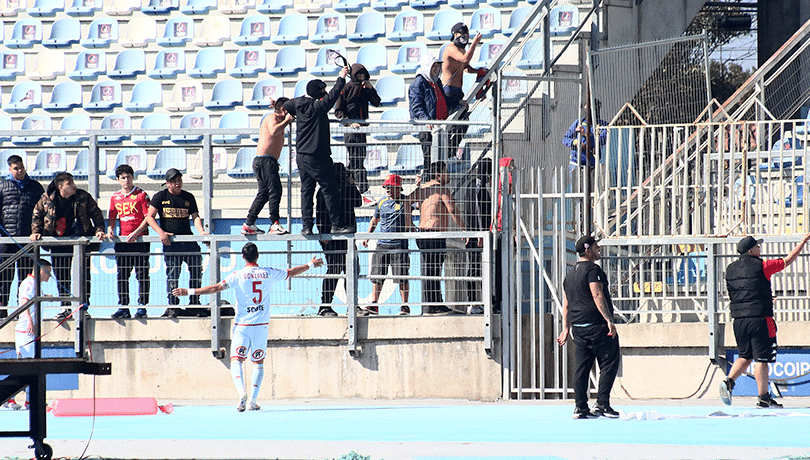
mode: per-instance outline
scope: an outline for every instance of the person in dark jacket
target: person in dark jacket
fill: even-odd
[[[334,297],[334,292],[338,282],[338,278],[329,278],[328,275],[337,275],[341,273],[346,273],[346,259],[348,247],[348,240],[344,239],[320,240],[325,256],[328,276],[323,279],[322,294],[322,303],[318,312],[318,316],[337,316],[336,312],[330,306]],[[341,163],[334,163],[335,175],[337,179],[341,207],[340,211],[344,221],[354,227],[356,220],[354,208],[362,206],[362,197],[351,175],[347,173],[345,166]],[[330,216],[327,210],[325,197],[322,188],[317,192],[316,219],[319,233],[324,234],[332,233]]]
[[[28,176],[22,158],[18,155],[10,155],[7,161],[10,175],[5,178],[0,185],[0,223],[2,227],[2,237],[28,237],[31,232],[31,220],[34,207],[44,192],[42,185]],[[0,306],[8,305],[11,284],[14,276],[14,263],[0,271]],[[32,258],[25,256],[16,261],[18,282],[22,281],[33,269]],[[0,264],[5,259],[7,254],[14,254],[20,249],[20,245],[14,244],[2,244],[0,248]],[[0,318],[7,317],[7,309],[0,309]]]
[[[773,295],[771,287],[771,276],[781,271],[794,262],[810,238],[809,232],[793,249],[786,257],[766,260],[761,259],[761,245],[763,240],[747,236],[738,242],[737,250],[740,255],[739,259],[729,264],[726,270],[726,282],[730,302],[729,306],[739,357],[734,361],[726,379],[720,382],[719,389],[721,399],[725,405],[731,405],[731,394],[737,378],[755,361],[754,374],[758,390],[758,408],[782,408],[783,406],[772,398],[769,391],[769,363],[775,362],[777,351],[776,336],[777,328],[773,316]]]
[[[33,211],[30,240],[35,242],[43,236],[68,237],[94,236],[100,240],[105,238],[105,219],[95,200],[89,193],[76,187],[72,174],[65,172],[59,172],[48,186],[45,192],[35,206]],[[70,279],[73,246],[54,246],[50,248],[54,273],[59,283],[60,295],[70,295],[65,283]],[[82,303],[89,303],[90,291],[90,264],[89,257],[84,257],[81,263],[85,281]],[[66,308],[56,317],[60,319],[66,318],[72,311]],[[98,251],[101,244],[95,243],[88,246],[88,252]]]
[[[464,202],[465,208],[465,224],[467,229],[471,231],[489,231],[492,221],[492,212],[490,186],[490,179],[492,175],[492,159],[483,157],[479,162],[471,184],[467,188]],[[469,249],[467,274],[468,278],[468,300],[471,304],[470,314],[483,314],[485,309],[479,304],[482,300],[482,255],[483,239],[477,238],[470,238],[465,246]]]
[[[420,62],[420,67],[416,77],[409,87],[409,109],[411,120],[445,120],[448,116],[448,109],[440,76],[442,68],[441,60],[429,55],[425,55]],[[423,152],[423,166],[426,171],[432,162],[431,149],[433,137],[430,132],[420,132],[418,136]],[[428,129],[433,129],[433,125],[428,125]]]
[[[338,191],[338,185],[335,179],[330,147],[331,141],[329,122],[327,114],[336,102],[345,84],[345,78],[349,72],[349,67],[344,67],[340,72],[339,77],[331,90],[327,93],[325,83],[318,79],[311,80],[306,87],[307,94],[288,101],[284,104],[284,110],[296,119],[296,160],[301,181],[301,209],[303,225],[301,234],[307,236],[312,235],[314,226],[313,209],[316,183],[323,189],[325,201],[331,220],[331,229],[333,234],[343,234],[354,233],[355,228],[342,223]]]
[[[345,86],[335,106],[335,115],[340,119],[363,120],[368,118],[370,104],[378,108],[381,104],[381,99],[376,90],[370,83],[370,74],[362,64],[356,63],[351,66],[350,80]],[[368,189],[367,172],[364,166],[364,161],[366,157],[366,133],[356,133],[352,132],[344,134],[344,140],[347,150],[348,162],[347,169],[354,179],[360,193],[365,193]],[[353,122],[350,127],[358,128],[362,125],[358,122]]]

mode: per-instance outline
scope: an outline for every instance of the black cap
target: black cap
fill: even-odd
[[[751,236],[747,236],[738,242],[737,246],[737,250],[739,254],[744,254],[756,246],[762,244],[764,240],[762,239],[756,239]]]
[[[592,236],[588,235],[582,237],[577,241],[575,245],[575,249],[578,254],[583,254],[588,249],[594,245],[599,242]]]
[[[469,33],[469,29],[463,22],[459,22],[452,26],[451,30],[451,34],[460,33]]]
[[[307,83],[306,90],[307,94],[314,99],[320,99],[322,96],[326,88],[326,84],[322,80],[318,79],[314,79]]]
[[[175,168],[171,168],[166,172],[165,177],[165,181],[168,182],[178,177],[182,177],[182,173],[177,169]]]

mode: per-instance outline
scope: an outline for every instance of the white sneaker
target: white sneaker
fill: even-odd
[[[19,410],[23,407],[19,404],[13,399],[12,399],[2,404],[2,408],[14,410]]]
[[[259,405],[254,401],[252,401],[249,406],[248,409],[248,410],[253,411],[257,411],[261,409]]]
[[[271,225],[269,234],[282,235],[289,233],[289,231],[283,228],[277,220],[276,222],[275,222]]]
[[[247,395],[243,395],[240,400],[240,402],[238,406],[237,407],[237,411],[240,412],[244,412],[246,408],[247,399]]]
[[[734,385],[734,380],[726,379],[721,381],[719,385],[719,393],[721,401],[726,405],[732,405],[732,392]]]
[[[257,227],[255,224],[251,225],[243,224],[241,231],[242,234],[247,235],[251,235],[264,234],[265,232]]]

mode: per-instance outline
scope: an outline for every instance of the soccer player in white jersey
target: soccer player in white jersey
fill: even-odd
[[[255,244],[248,242],[242,249],[242,256],[246,263],[244,268],[231,274],[219,283],[195,289],[176,288],[171,292],[175,296],[215,294],[229,288],[234,288],[236,296],[236,312],[232,334],[231,349],[231,374],[241,400],[236,408],[240,412],[245,411],[246,407],[250,410],[260,410],[256,402],[264,373],[263,364],[266,352],[270,311],[269,295],[271,284],[299,275],[310,269],[324,265],[322,259],[313,257],[309,263],[284,270],[268,267],[259,267],[257,263],[259,253]],[[243,378],[243,363],[249,353],[253,364],[251,397],[249,407],[247,403],[247,395]]]

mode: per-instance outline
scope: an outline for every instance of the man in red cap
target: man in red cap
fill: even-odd
[[[363,310],[362,315],[378,314],[377,303],[381,293],[384,280],[390,266],[393,277],[403,277],[397,281],[401,297],[404,305],[400,308],[400,315],[406,315],[410,313],[410,309],[407,305],[409,298],[409,284],[407,279],[410,262],[408,250],[408,239],[380,239],[372,256],[371,277],[373,284],[372,301],[375,305]],[[384,182],[383,186],[387,192],[388,196],[380,200],[377,204],[374,215],[369,226],[369,233],[374,232],[379,223],[381,232],[394,233],[408,232],[413,226],[410,207],[404,205],[402,198],[402,178],[395,174],[390,174]],[[363,240],[363,246],[368,247],[368,240]]]

